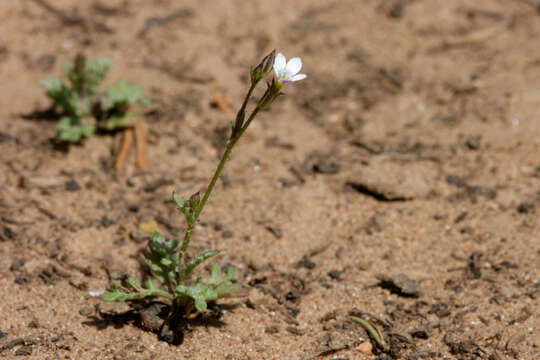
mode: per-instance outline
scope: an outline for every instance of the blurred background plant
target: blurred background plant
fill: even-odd
[[[89,58],[80,54],[75,57],[74,63],[64,65],[63,72],[67,79],[67,83],[60,79],[52,77],[40,81],[39,84],[45,88],[47,96],[53,100],[53,106],[59,117],[58,130],[58,139],[63,142],[77,143],[99,131],[115,131],[115,130],[136,128],[136,133],[141,133],[141,136],[137,136],[137,145],[145,148],[144,144],[138,144],[144,141],[144,128],[141,122],[130,109],[134,104],[149,105],[150,101],[140,87],[120,79],[115,84],[102,89],[101,85],[113,65],[112,60],[105,58]],[[123,156],[122,151],[127,143],[131,144],[131,136],[125,135],[123,145],[118,156],[117,165],[118,169]],[[144,167],[144,162],[139,159],[137,163],[140,168]]]

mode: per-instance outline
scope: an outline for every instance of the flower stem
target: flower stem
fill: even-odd
[[[185,252],[189,245],[192,233],[199,216],[212,192],[224,168],[225,164],[229,158],[233,148],[239,139],[243,134],[252,121],[258,113],[260,109],[257,106],[252,112],[246,122],[242,124],[239,130],[232,130],[236,133],[228,140],[227,146],[204,195],[192,216],[188,218],[188,223],[181,249],[181,252]],[[241,111],[244,111],[245,105],[254,87],[255,84],[251,86]]]
[[[252,83],[245,98],[241,107],[239,111],[239,113],[244,112],[250,97],[257,84],[257,82],[253,83]]]
[[[240,109],[237,114],[231,135],[230,139],[235,138],[238,133],[239,129],[241,129],[244,123],[245,115],[245,110],[250,97],[258,82],[258,81],[252,83],[248,91]]]

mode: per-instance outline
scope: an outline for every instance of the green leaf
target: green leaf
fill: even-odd
[[[135,289],[140,289],[141,287],[141,285],[137,279],[133,278],[129,277],[131,278],[126,279],[128,280],[126,281],[129,286]]]
[[[119,282],[111,282],[110,286],[111,290],[103,294],[103,300],[108,302],[121,301],[129,301],[138,300],[142,299],[146,297],[163,297],[172,300],[174,296],[158,288],[150,281],[146,281],[147,289],[144,289],[136,279],[130,278],[128,281],[128,285],[135,288],[136,292],[131,292],[123,291],[118,283]]]
[[[184,274],[184,278],[187,278],[199,264],[212,257],[216,256],[219,252],[220,251],[214,250],[206,250],[198,254],[190,261],[186,264],[185,272]]]
[[[72,86],[73,90],[81,96],[92,96],[96,94],[100,91],[99,87],[113,64],[112,60],[105,58],[99,58],[93,59],[86,57],[82,58],[82,63],[78,63],[81,58],[76,58],[74,65],[65,65],[63,70],[66,76],[69,80]]]
[[[49,78],[39,81],[39,84],[45,88],[47,96],[52,99],[56,108],[70,116],[77,117],[83,115],[84,109],[81,107],[80,100],[77,94],[70,89],[60,80],[56,78]]]
[[[145,283],[146,287],[150,290],[156,290],[158,289],[151,279],[147,279]]]
[[[221,268],[219,264],[214,264],[211,271],[211,278],[210,280],[212,284],[219,284],[221,280]]]
[[[137,119],[136,115],[131,113],[127,113],[125,114],[113,115],[107,118],[103,127],[107,130],[113,130],[127,127],[133,124]]]
[[[203,277],[199,276],[194,284],[189,286],[179,285],[174,291],[181,297],[192,299],[196,309],[200,312],[206,311],[208,301],[214,301],[220,298],[225,297],[242,295],[246,292],[240,284],[234,282],[234,271],[229,268],[226,276],[222,278],[221,269],[217,264],[213,266],[212,271],[211,278],[205,280]]]
[[[126,294],[116,291],[118,292],[107,292],[103,294],[102,299],[107,302],[124,301],[125,299]]]
[[[76,142],[82,139],[82,138],[90,136],[94,133],[95,129],[94,125],[86,120],[66,116],[61,118],[58,124],[59,134],[59,139],[63,141]]]
[[[198,312],[205,312],[207,309],[207,303],[205,299],[201,297],[196,297],[194,303],[196,308]]]
[[[150,103],[143,90],[138,86],[134,84],[127,83],[124,79],[119,79],[115,86],[109,86],[106,91],[107,95],[108,107],[110,109],[121,106],[129,105],[133,104],[138,103],[145,105],[149,105]]]
[[[169,266],[173,265],[173,263],[170,259],[164,258],[163,257],[160,261],[160,264],[166,267],[171,267]]]
[[[234,267],[228,267],[227,269],[227,273],[226,280],[234,280],[236,275],[236,271]]]
[[[168,240],[160,233],[155,231],[142,259],[150,268],[155,278],[163,284],[173,283],[178,284],[180,281],[180,272],[179,255],[176,250],[180,242],[176,239]]]
[[[181,200],[179,199],[175,193],[173,193],[172,198],[173,201],[180,211],[182,211],[186,217],[189,217],[188,209],[187,204],[188,206],[187,201]]]
[[[231,297],[239,294],[242,288],[240,284],[228,282],[227,282],[220,284],[216,289],[216,291],[219,297]]]
[[[179,241],[177,239],[173,239],[169,242],[168,249],[168,253],[172,254],[175,251],[179,244]]]

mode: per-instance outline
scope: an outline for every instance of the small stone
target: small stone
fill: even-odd
[[[381,277],[380,280],[379,286],[383,288],[387,289],[391,292],[404,297],[418,297],[420,293],[420,287],[419,283],[415,280],[410,279],[404,274],[399,274],[391,278]]]
[[[267,230],[271,233],[278,239],[282,238],[282,231],[278,228],[274,226],[266,226],[266,230]]]
[[[21,285],[30,281],[30,276],[26,272],[22,271],[15,276],[14,282],[19,285]]]
[[[5,226],[3,230],[3,232],[6,238],[10,239],[10,240],[15,238],[19,235],[17,233],[10,228],[6,226]]]
[[[15,351],[15,355],[18,356],[28,356],[32,354],[33,350],[33,346],[31,345],[24,345]]]
[[[106,228],[116,224],[116,221],[104,215],[101,219],[101,225]]]
[[[69,284],[79,290],[84,291],[88,290],[88,283],[85,281],[84,280],[75,278],[76,279],[71,279],[69,282]]]
[[[366,355],[371,355],[373,350],[373,346],[371,342],[362,342],[357,348],[358,351]]]
[[[26,260],[24,259],[19,259],[13,261],[9,268],[10,271],[14,272],[19,270],[23,268],[26,262]]]
[[[93,310],[91,307],[85,306],[87,307],[84,307],[79,310],[79,314],[83,316],[88,317],[92,315],[94,311]]]
[[[307,255],[304,255],[301,260],[297,262],[296,267],[298,268],[303,267],[309,270],[315,269],[316,265]]]
[[[265,333],[271,334],[275,334],[279,332],[279,327],[276,325],[270,325],[265,328]]]
[[[214,230],[217,231],[222,231],[223,229],[223,225],[221,223],[217,222],[214,225]]]
[[[127,303],[123,302],[103,302],[98,304],[98,310],[101,316],[114,316],[125,315],[131,311],[131,307]]]
[[[425,162],[421,162],[402,164],[381,159],[379,160],[370,161],[369,166],[363,166],[354,170],[350,173],[349,178],[346,182],[347,186],[355,190],[361,194],[369,196],[378,201],[403,201],[427,197],[433,192],[438,184],[438,171],[435,165]]]
[[[65,185],[65,189],[68,191],[75,192],[73,191],[78,191],[82,188],[81,187],[78,182],[74,179],[70,179],[72,180],[67,181]]]
[[[285,329],[290,333],[294,335],[302,335],[306,333],[306,331],[305,329],[301,329],[293,326],[290,326]]]
[[[341,276],[344,272],[344,270],[331,270],[328,274],[331,278],[335,280],[339,280]]]
[[[524,214],[533,213],[535,209],[535,206],[533,202],[530,202],[526,201],[521,203],[520,203],[517,208],[517,210],[520,214]]]
[[[449,316],[451,313],[449,305],[445,303],[435,303],[428,312],[429,314],[433,313],[438,316],[437,317],[441,318]]]
[[[313,165],[313,171],[317,173],[324,174],[335,174],[339,172],[341,168],[341,165],[337,162],[336,162],[329,160],[322,160],[317,163]]]
[[[429,337],[429,335],[426,329],[420,328],[418,329],[414,329],[414,330],[410,332],[410,334],[413,338],[424,339],[428,339]]]
[[[128,206],[128,210],[131,212],[136,213],[140,211],[140,206],[136,204],[131,204]]]
[[[141,326],[146,329],[152,331],[159,331],[163,323],[164,319],[167,315],[169,308],[166,304],[159,302],[153,302],[141,310],[139,313],[141,321]]]
[[[130,232],[130,239],[136,243],[140,244],[141,243],[147,242],[151,240],[151,237],[149,233],[145,231],[139,229],[135,229]]]
[[[34,318],[33,320],[28,323],[28,327],[30,328],[34,328],[36,329],[40,327],[40,324],[38,319]]]
[[[398,19],[402,17],[404,12],[405,5],[399,1],[392,6],[388,12],[388,16],[391,18]]]
[[[481,139],[479,136],[475,136],[467,139],[465,142],[466,147],[471,150],[477,150],[480,148],[481,144]]]

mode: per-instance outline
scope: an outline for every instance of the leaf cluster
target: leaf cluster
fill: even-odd
[[[180,246],[180,242],[175,239],[167,239],[160,232],[155,232],[144,253],[143,260],[151,271],[153,279],[146,280],[144,288],[137,280],[132,278],[128,279],[125,286],[117,282],[111,282],[110,291],[104,294],[103,299],[107,301],[129,301],[138,300],[148,297],[161,297],[173,301],[175,305],[183,308],[187,314],[193,309],[197,312],[203,312],[207,310],[207,303],[225,297],[240,296],[246,293],[245,287],[235,280],[235,268],[229,267],[223,275],[221,267],[217,264],[213,265],[210,277],[198,276],[195,281],[190,281],[192,273],[199,265],[218,254],[218,250],[204,250],[187,261],[187,253]],[[199,203],[197,196],[192,196],[190,200],[182,201],[173,194],[173,199],[175,203],[190,221]]]
[[[141,88],[136,85],[127,83],[124,79],[119,79],[115,85],[109,86],[103,90],[101,85],[114,63],[109,59],[103,58],[92,59],[79,54],[72,65],[64,65],[63,72],[67,79],[67,83],[57,78],[52,77],[40,81],[39,84],[45,88],[47,96],[52,99],[56,110],[61,114],[58,125],[58,136],[60,140],[70,142],[77,142],[94,134],[98,128],[105,130],[112,130],[129,126],[136,120],[135,115],[128,112],[130,105],[137,103],[147,106],[150,102]]]

